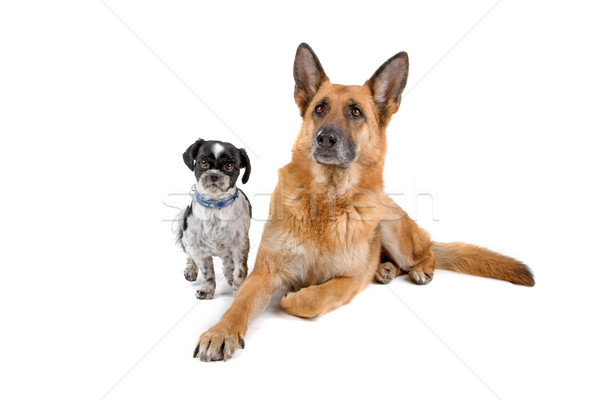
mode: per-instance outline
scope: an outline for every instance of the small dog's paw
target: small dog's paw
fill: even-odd
[[[380,265],[375,275],[375,281],[379,283],[386,284],[390,283],[395,277],[399,275],[399,269],[390,262],[385,262]]]
[[[185,279],[191,282],[195,282],[198,276],[197,271],[191,271],[186,269],[184,272],[184,275]]]
[[[191,282],[197,281],[196,280],[198,276],[198,269],[196,265],[188,263],[188,264],[184,271],[184,275],[185,279]]]
[[[196,291],[196,298],[203,300],[206,299],[213,299],[214,297],[214,291],[209,291],[201,289]]]
[[[429,269],[425,270],[419,267],[417,267],[410,270],[409,275],[412,281],[417,284],[422,285],[428,284],[432,280],[433,276],[433,269]]]

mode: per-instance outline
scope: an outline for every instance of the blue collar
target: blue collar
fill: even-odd
[[[227,199],[222,201],[208,200],[203,197],[198,193],[195,184],[193,188],[194,190],[194,196],[197,202],[201,205],[205,207],[212,208],[222,208],[227,206],[234,202],[239,195],[239,189],[236,189],[236,192],[232,196]]]

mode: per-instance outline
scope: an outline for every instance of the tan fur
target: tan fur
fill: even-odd
[[[533,279],[524,265],[513,259],[470,245],[432,243],[427,232],[419,226],[383,192],[382,173],[386,149],[385,128],[391,116],[398,108],[408,69],[408,58],[403,52],[388,60],[363,86],[348,86],[331,84],[309,46],[301,45],[298,50],[294,73],[296,80],[295,98],[303,116],[303,123],[292,150],[292,161],[279,170],[279,180],[271,198],[269,219],[265,226],[253,271],[240,288],[232,305],[217,324],[201,336],[194,355],[205,361],[228,359],[242,342],[248,325],[268,304],[272,294],[280,286],[293,290],[281,299],[282,310],[292,315],[309,318],[331,311],[348,302],[374,280],[388,282],[403,271],[408,271],[414,283],[425,284],[431,281],[435,267],[532,285]],[[324,125],[332,126],[349,135],[356,145],[356,157],[349,167],[317,164],[310,156],[315,133]],[[365,118],[357,122],[346,117],[344,107],[350,99],[360,105]],[[328,99],[329,111],[323,118],[315,118],[312,110],[324,98]]]
[[[523,263],[510,257],[470,244],[456,242],[454,243],[441,243],[433,242],[431,248],[436,260],[436,268],[508,281],[517,284],[528,286],[534,286],[535,282],[530,270]]]

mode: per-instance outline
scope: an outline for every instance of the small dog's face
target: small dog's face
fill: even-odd
[[[204,194],[219,194],[225,192],[234,187],[238,178],[241,169],[246,169],[242,178],[242,184],[248,181],[251,169],[250,162],[247,154],[244,149],[239,149],[229,143],[218,141],[206,141],[199,139],[189,147],[183,154],[183,158],[186,165],[194,172],[197,182],[196,188],[199,193]]]

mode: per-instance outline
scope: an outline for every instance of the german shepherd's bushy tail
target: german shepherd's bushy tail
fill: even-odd
[[[435,268],[440,269],[453,271],[467,274],[503,280],[516,284],[528,286],[534,286],[535,282],[532,272],[526,265],[515,259],[474,245],[459,242],[447,243],[432,242],[431,248],[436,260]]]

